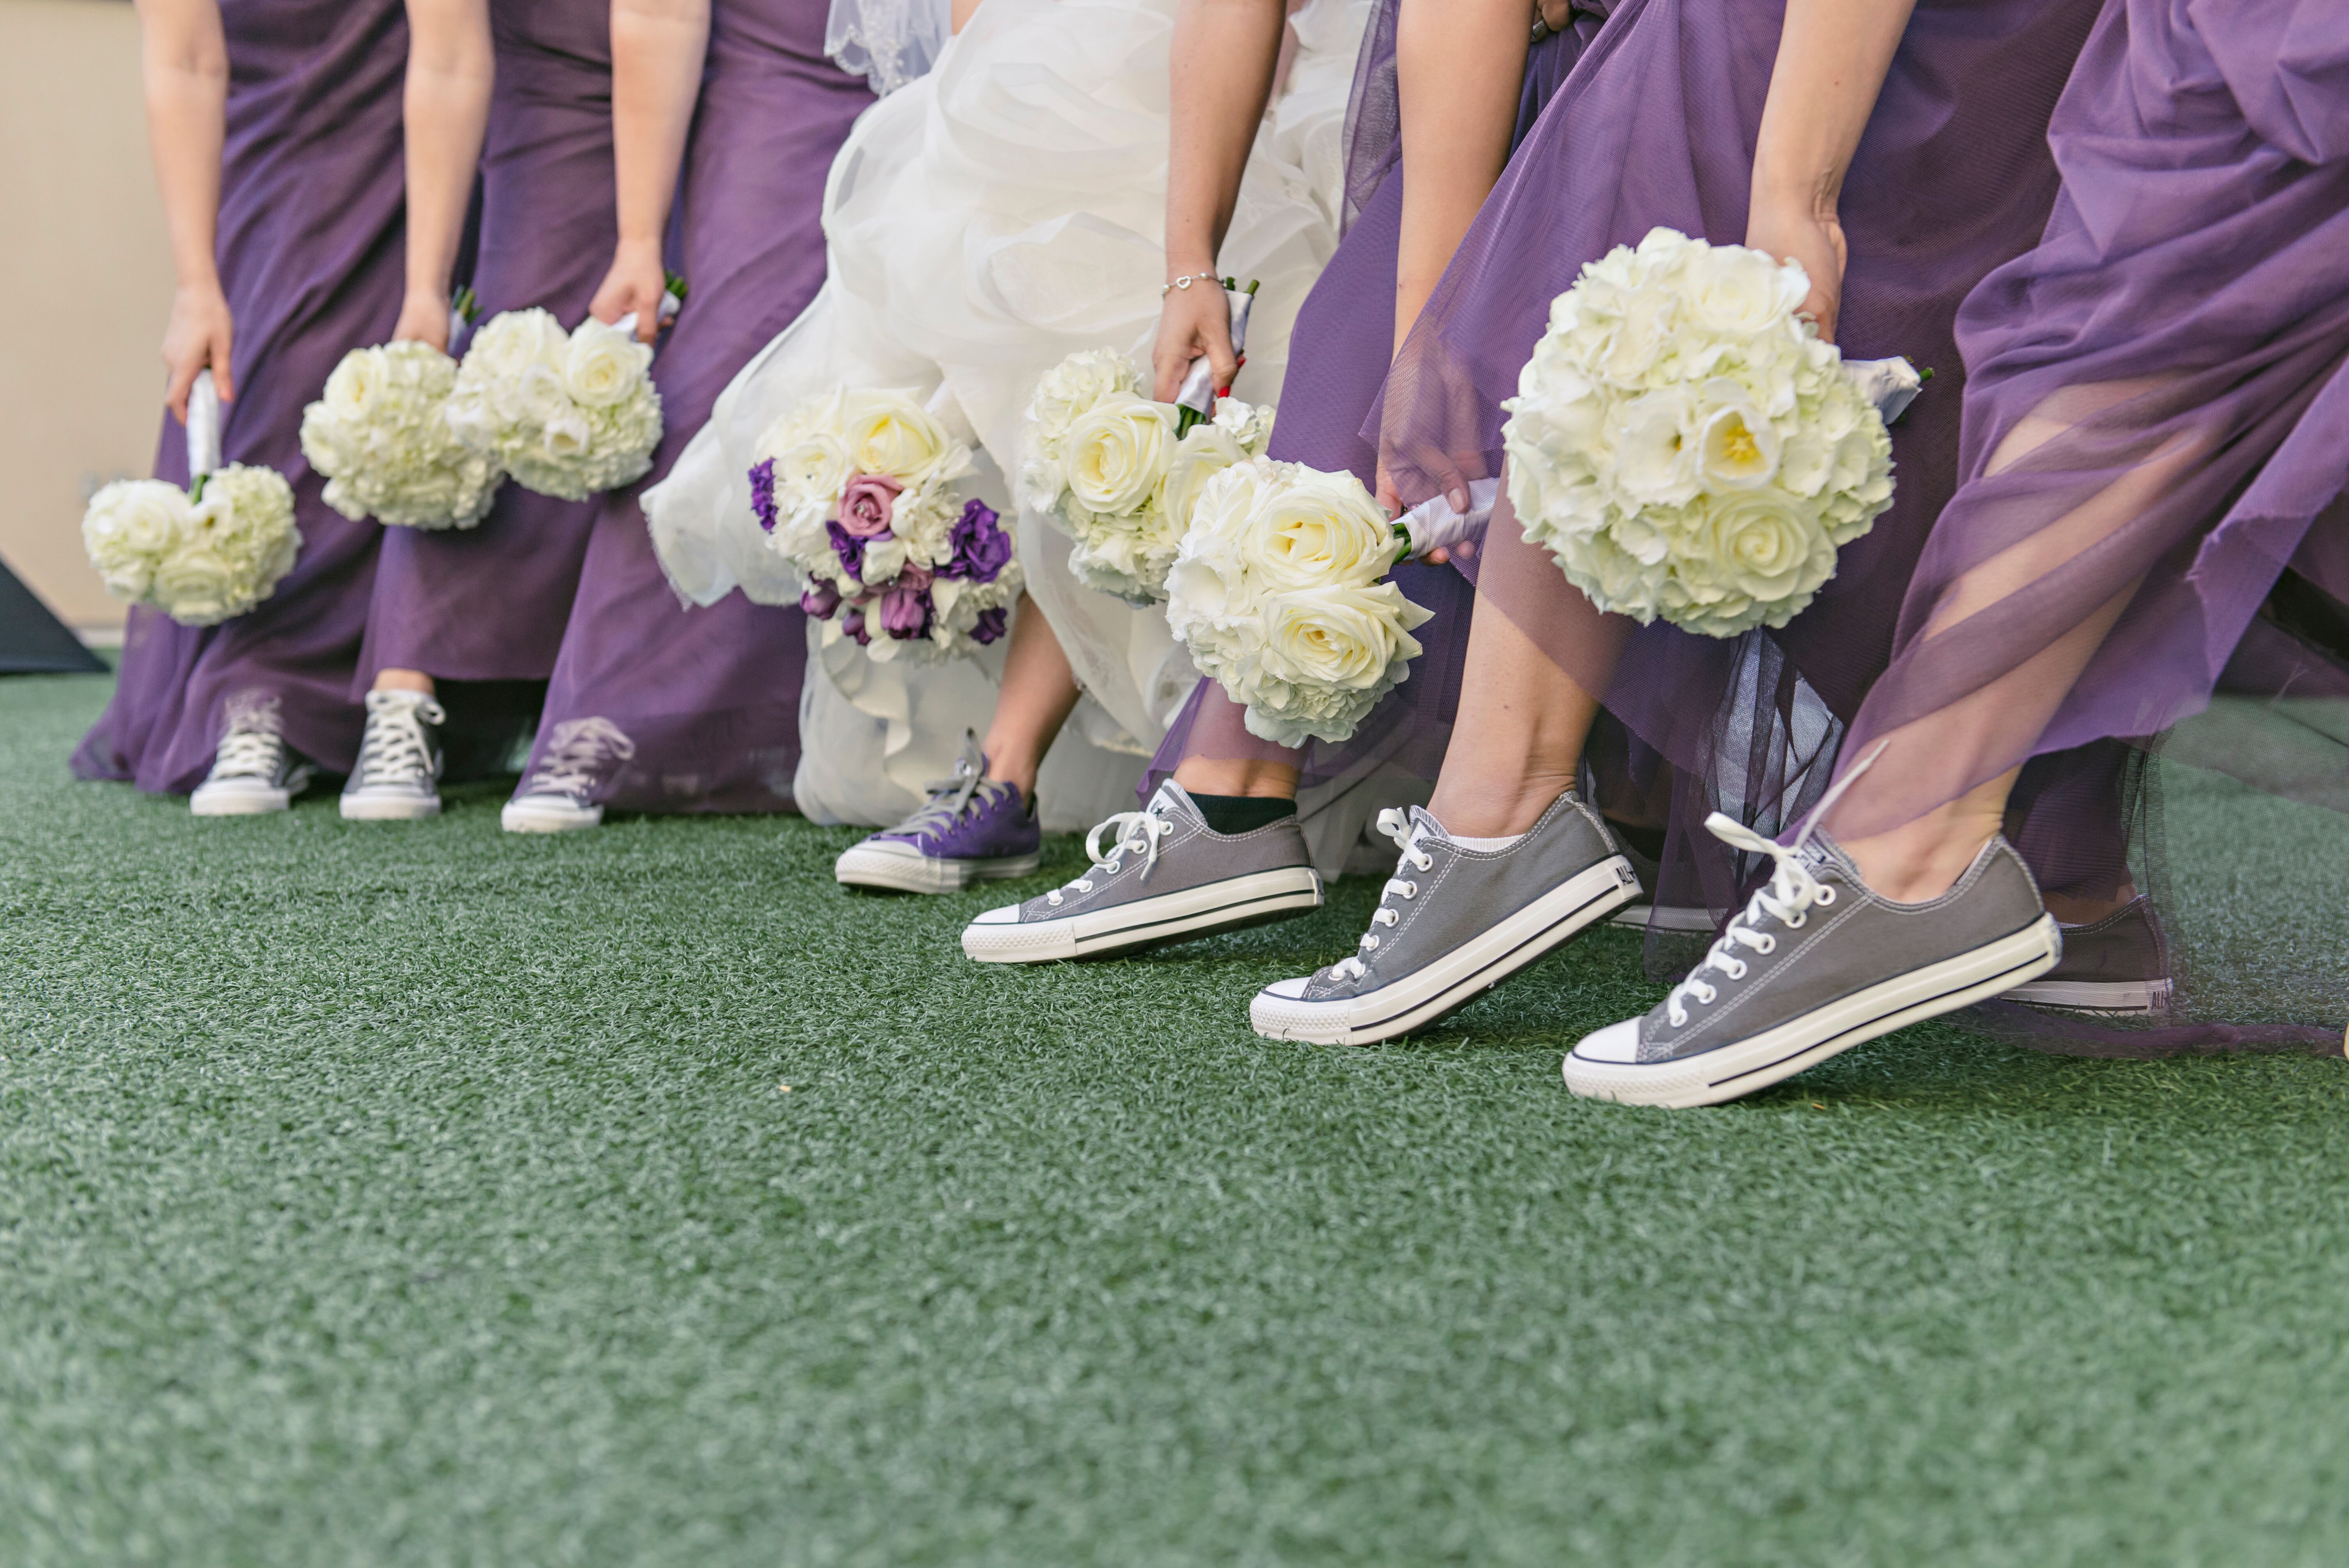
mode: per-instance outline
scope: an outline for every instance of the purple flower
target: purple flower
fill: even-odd
[[[950,530],[950,558],[939,570],[939,575],[991,583],[1013,557],[1012,539],[999,525],[999,514],[976,497],[968,501],[961,517]]]
[[[836,554],[853,578],[862,582],[864,558],[868,541],[846,531],[837,521],[831,521],[825,525]]]
[[[866,616],[864,609],[853,609],[841,622],[843,633],[861,645],[868,645],[871,639],[867,630]]]
[[[981,611],[969,634],[973,641],[982,645],[988,645],[1003,636],[1006,629],[1007,613],[1005,608],[1000,606]]]
[[[771,533],[778,524],[778,512],[775,500],[774,461],[770,459],[761,461],[749,470],[752,506],[762,530]]]
[[[903,483],[886,475],[859,474],[848,480],[838,507],[837,522],[847,533],[863,539],[887,535],[891,530],[895,501],[904,489]]]
[[[933,607],[926,575],[920,586],[911,586],[904,576],[881,595],[881,624],[887,635],[899,640],[912,640],[927,635],[933,618]]]
[[[815,579],[802,593],[800,605],[805,614],[819,620],[830,619],[843,600],[835,584],[825,579]]]

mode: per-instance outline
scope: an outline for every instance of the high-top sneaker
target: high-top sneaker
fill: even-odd
[[[1401,844],[1402,854],[1356,954],[1307,977],[1278,982],[1257,994],[1249,1011],[1256,1032],[1269,1037],[1330,1044],[1366,1044],[1406,1035],[1441,1018],[1639,897],[1640,882],[1600,818],[1570,789],[1555,799],[1529,831],[1492,848],[1454,840],[1423,807],[1381,812],[1379,825]]]
[[[195,816],[255,815],[285,810],[315,777],[315,768],[287,748],[281,733],[279,698],[271,696],[231,703],[228,728],[219,744],[212,770],[190,798],[191,811]]]
[[[1040,862],[1040,830],[1034,812],[1015,784],[985,778],[986,760],[975,734],[968,731],[952,778],[928,785],[928,801],[897,826],[872,835],[844,851],[835,862],[836,880],[842,884],[921,893],[952,893],[982,880],[1010,880],[1033,874]]]
[[[1805,834],[1785,847],[1716,812],[1706,826],[1737,849],[1772,857],[1774,874],[1726,928],[1703,961],[1651,1012],[1581,1039],[1562,1065],[1566,1085],[1577,1094],[1638,1104],[1684,1107],[1717,1104],[1750,1094],[1878,1035],[1971,1005],[2033,980],[2056,965],[2063,938],[2020,857],[2003,838],[1992,838],[1948,893],[1920,903],[1894,903],[1868,888],[1844,852],[1824,835]]]
[[[366,696],[367,722],[357,763],[348,779],[338,807],[343,819],[357,820],[412,820],[438,815],[441,803],[436,789],[443,760],[439,733],[445,713],[430,695],[410,691],[375,690]]]
[[[1061,889],[979,915],[963,933],[963,950],[976,961],[1017,963],[1106,956],[1303,914],[1320,905],[1323,891],[1294,816],[1247,832],[1226,835],[1213,830],[1183,788],[1169,779],[1141,811],[1119,813],[1093,828],[1085,843],[1092,868]]]
[[[502,810],[502,827],[508,832],[553,832],[595,828],[603,820],[604,807],[596,797],[621,765],[635,757],[634,740],[607,718],[594,717],[557,724],[539,763]]]

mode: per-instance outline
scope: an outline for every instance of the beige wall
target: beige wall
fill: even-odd
[[[0,0],[0,212],[6,215],[0,252],[0,299],[11,304],[0,337],[0,471],[10,476],[0,503],[0,556],[67,621],[101,639],[123,616],[86,562],[78,526],[86,498],[100,482],[149,471],[157,437],[161,372],[157,348],[169,304],[171,282],[162,220],[147,158],[138,77],[137,25],[130,5],[116,0]]]

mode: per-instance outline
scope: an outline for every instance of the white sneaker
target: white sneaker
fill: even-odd
[[[219,744],[213,769],[190,798],[191,813],[197,816],[259,815],[288,810],[292,799],[303,791],[315,775],[315,768],[289,752],[280,734],[279,700],[273,696],[259,701],[231,705],[229,729]]]
[[[430,695],[412,691],[376,690],[366,696],[367,722],[358,759],[338,804],[342,818],[354,820],[412,820],[436,816],[442,807],[436,785],[444,761],[438,733],[446,713]]]
[[[593,797],[618,764],[633,758],[636,748],[631,738],[606,718],[590,717],[558,724],[539,765],[502,810],[502,826],[508,832],[557,832],[599,827],[605,810]]]

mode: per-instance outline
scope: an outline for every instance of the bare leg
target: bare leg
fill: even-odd
[[[1174,774],[1174,781],[1194,795],[1295,799],[1299,789],[1299,769],[1294,765],[1254,758],[1217,758],[1189,757],[1183,759]]]
[[[433,677],[419,671],[387,668],[378,672],[371,689],[378,691],[402,691],[420,693],[427,696],[434,695],[436,689]]]
[[[1081,695],[1070,662],[1045,616],[1030,597],[1022,593],[1013,618],[1005,669],[994,717],[983,742],[988,777],[1017,785],[1031,802],[1041,761]]]
[[[1583,745],[1600,704],[1547,656],[1507,614],[1479,610],[1472,627],[1459,710],[1430,809],[1449,832],[1468,837],[1508,836],[1526,831],[1557,796],[1575,783]]]

